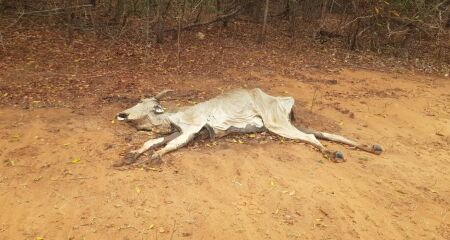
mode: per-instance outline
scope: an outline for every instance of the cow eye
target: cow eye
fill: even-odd
[[[163,109],[160,105],[156,105],[153,110],[156,114],[160,114],[165,112],[164,111]]]

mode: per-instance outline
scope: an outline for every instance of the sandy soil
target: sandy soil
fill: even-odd
[[[296,98],[299,121],[312,127],[337,131],[346,136],[367,143],[381,143],[386,150],[380,157],[332,143],[326,143],[330,148],[344,151],[348,162],[336,164],[323,159],[311,146],[277,139],[270,140],[270,136],[244,137],[235,142],[238,136],[218,140],[216,143],[200,142],[168,155],[169,164],[149,170],[136,168],[119,171],[110,166],[128,150],[139,147],[148,136],[112,120],[115,113],[133,102],[117,99],[93,112],[88,98],[84,108],[38,108],[0,107],[0,239],[137,239],[450,239],[450,83],[448,79],[423,75],[344,70],[330,73],[312,69],[303,73],[308,80],[283,77],[275,72],[256,71],[231,73],[247,79],[248,87],[257,86],[274,95],[290,95]],[[211,87],[223,91],[236,85],[205,78],[204,91]],[[187,80],[177,93],[180,96],[194,90]],[[165,103],[176,104],[177,99],[173,98]],[[192,102],[202,100],[194,95]],[[303,114],[305,109],[314,113]]]

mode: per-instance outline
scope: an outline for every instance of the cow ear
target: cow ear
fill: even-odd
[[[153,108],[154,113],[159,114],[165,113],[164,112],[164,110],[161,105],[157,104],[159,105],[155,105],[154,110]]]

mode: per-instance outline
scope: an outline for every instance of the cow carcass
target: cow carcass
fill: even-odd
[[[150,159],[154,160],[159,159],[164,155],[185,145],[202,132],[206,132],[211,138],[222,137],[231,133],[247,133],[269,131],[289,139],[293,139],[313,145],[326,157],[334,161],[341,161],[345,158],[340,151],[330,151],[321,144],[317,139],[323,139],[346,144],[371,153],[379,154],[383,151],[380,145],[367,146],[338,135],[302,128],[298,128],[292,125],[291,120],[294,99],[290,97],[278,97],[270,96],[257,87],[256,89],[237,89],[226,93],[204,102],[189,106],[165,111],[158,100],[169,91],[164,91],[154,97],[143,99],[134,106],[117,114],[116,118],[120,121],[125,121],[139,130],[149,130],[164,135],[158,138],[151,139],[144,143],[142,147],[132,152],[125,157],[123,163],[128,164],[134,162],[143,152],[165,145],[159,150],[154,152]]]

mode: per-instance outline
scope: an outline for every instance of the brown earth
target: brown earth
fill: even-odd
[[[148,46],[123,39],[106,40],[86,34],[76,34],[73,44],[66,45],[63,31],[36,26],[18,25],[16,29],[4,32],[0,58],[0,239],[369,239],[450,239],[450,82],[447,76],[449,67],[444,63],[436,67],[425,59],[402,59],[381,57],[369,52],[350,52],[309,40],[288,38],[269,29],[268,41],[263,45],[255,44],[254,35],[245,24],[236,22],[227,29],[216,30],[202,29],[206,36],[204,40],[195,39],[195,32],[183,34],[181,55],[178,62],[176,44],[169,40],[165,44]],[[127,152],[140,146],[150,136],[113,121],[115,113],[133,104],[141,97],[170,87],[176,92],[162,103],[169,106],[193,104],[236,87],[259,87],[272,95],[290,95],[296,99],[297,124],[338,133],[365,143],[378,143],[384,146],[386,152],[377,156],[325,141],[329,148],[343,151],[348,162],[337,164],[327,161],[309,145],[284,140],[268,134],[227,137],[216,142],[198,141],[165,157],[169,164],[145,170],[138,168],[118,170],[110,166]],[[10,21],[0,21],[0,25],[7,26]]]
[[[217,144],[205,143],[195,144],[166,156],[171,163],[148,171],[140,169],[116,170],[110,166],[124,152],[141,144],[146,135],[112,121],[114,114],[127,105],[114,103],[104,106],[96,112],[81,109],[59,108],[37,108],[25,109],[5,106],[0,109],[1,148],[0,183],[0,239],[126,239],[450,239],[450,174],[450,85],[448,79],[416,74],[403,74],[368,71],[341,70],[332,74],[334,80],[329,82],[330,74],[317,71],[308,71],[303,74],[314,81],[300,81],[262,72],[236,73],[255,80],[254,84],[275,95],[293,95],[297,100],[297,108],[312,110],[322,120],[314,123],[299,115],[300,120],[318,128],[338,128],[343,135],[369,143],[381,143],[387,151],[379,157],[327,142],[329,148],[344,150],[348,162],[337,164],[324,160],[319,153],[309,146],[295,142],[261,141],[241,137],[243,144],[233,142],[230,138],[218,140]],[[217,82],[215,87],[227,88],[223,83]]]

